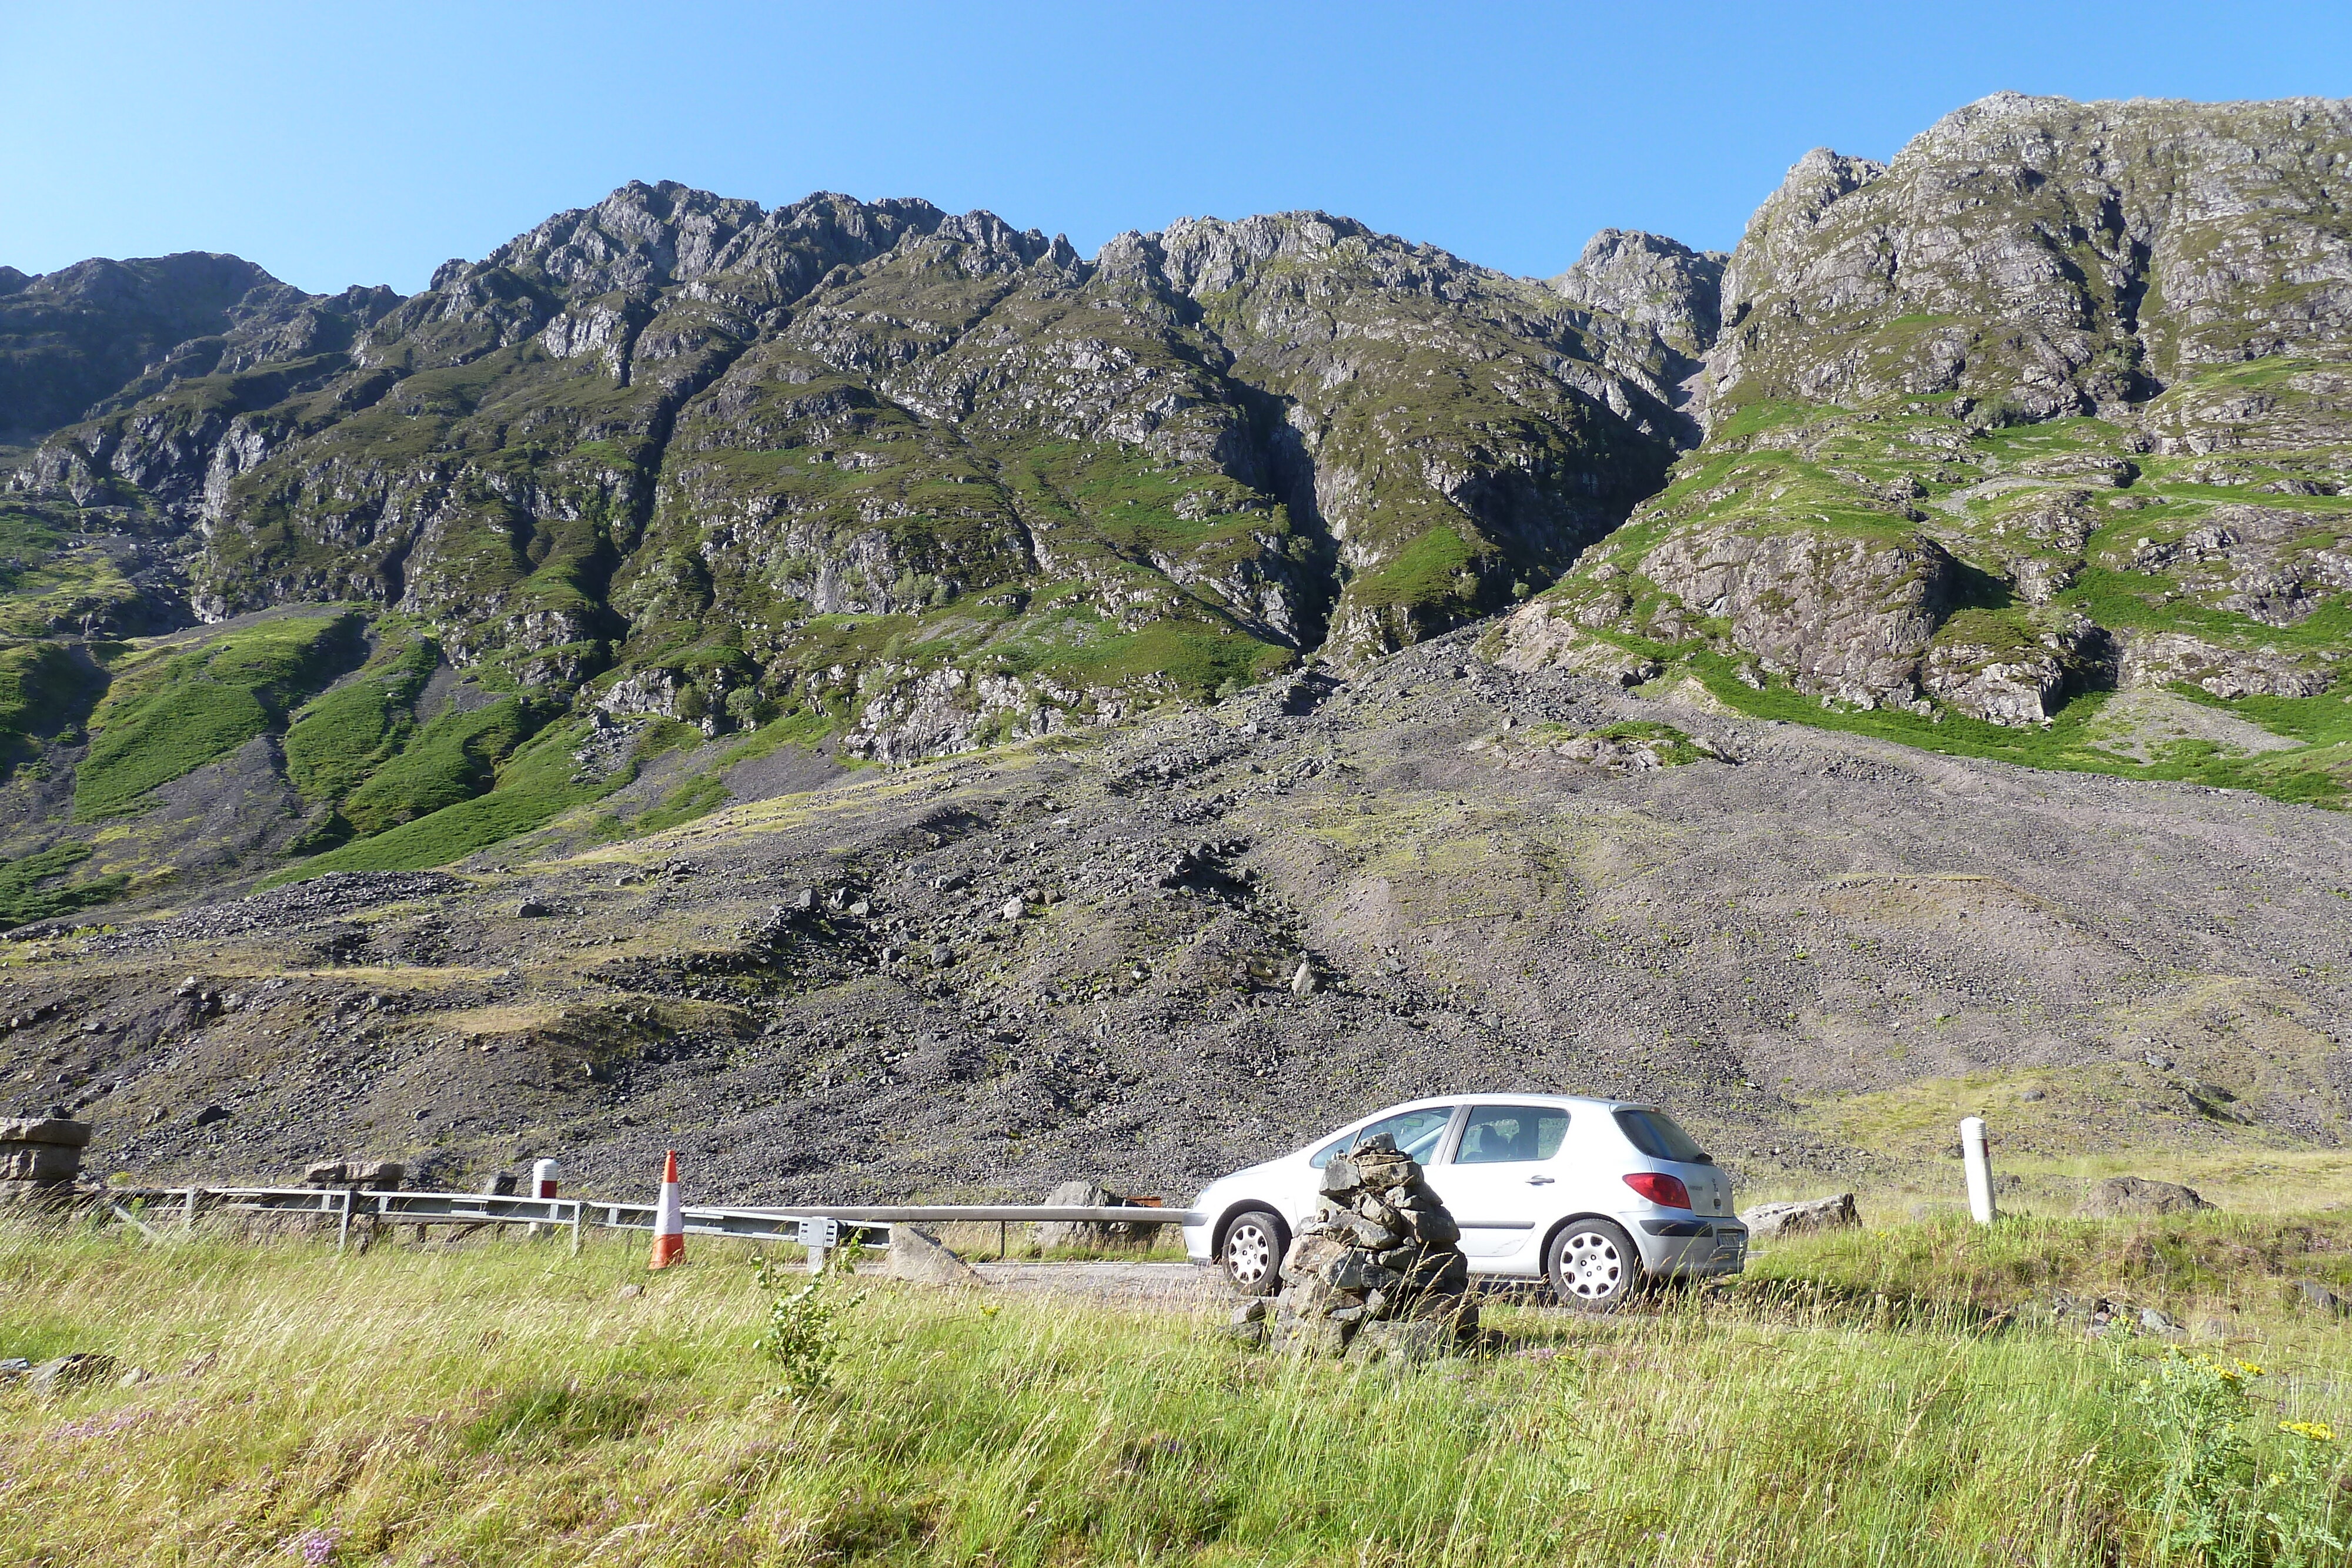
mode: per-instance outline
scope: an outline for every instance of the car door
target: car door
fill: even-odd
[[[1562,1191],[1556,1160],[1566,1140],[1571,1115],[1566,1107],[1497,1101],[1472,1103],[1446,1156],[1427,1176],[1462,1229],[1461,1249],[1470,1260],[1491,1260],[1484,1271],[1523,1272],[1537,1267],[1531,1245],[1541,1223],[1559,1210]]]
[[[1290,1197],[1286,1213],[1296,1227],[1315,1217],[1322,1170],[1331,1158],[1370,1136],[1386,1134],[1402,1152],[1420,1162],[1426,1170],[1437,1155],[1459,1107],[1454,1103],[1417,1106],[1385,1115],[1332,1138],[1316,1151],[1307,1163],[1305,1179]]]

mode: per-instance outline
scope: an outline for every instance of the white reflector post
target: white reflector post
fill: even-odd
[[[838,1244],[839,1225],[836,1219],[830,1218],[801,1218],[797,1224],[797,1240],[808,1252],[808,1272],[814,1276],[824,1272],[827,1250]]]
[[[1979,1116],[1962,1119],[1960,1131],[1970,1212],[1975,1223],[1990,1226],[1997,1218],[1987,1145],[1986,1124]]]
[[[558,1196],[560,1171],[559,1163],[553,1158],[540,1158],[533,1165],[531,1174],[531,1197],[545,1200]]]

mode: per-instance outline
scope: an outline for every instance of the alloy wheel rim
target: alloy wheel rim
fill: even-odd
[[[1251,1284],[1264,1277],[1271,1259],[1271,1240],[1261,1228],[1252,1224],[1236,1228],[1227,1242],[1228,1269],[1237,1283]]]
[[[1622,1277],[1622,1261],[1613,1243],[1605,1238],[1588,1231],[1570,1238],[1563,1260],[1567,1284],[1571,1291],[1582,1299],[1597,1300],[1613,1293]]]

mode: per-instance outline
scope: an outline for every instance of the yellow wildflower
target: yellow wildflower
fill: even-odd
[[[2297,1421],[2280,1423],[2280,1430],[2322,1443],[2333,1443],[2336,1436],[2332,1427],[2326,1423]]]

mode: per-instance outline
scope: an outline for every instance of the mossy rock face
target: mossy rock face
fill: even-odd
[[[2345,249],[2342,177],[2352,130],[2341,104],[2090,102],[2000,93],[1946,116],[1885,165],[1821,151],[1807,156],[1758,213],[1724,276],[1723,337],[1709,363],[1710,394],[1718,412],[1766,398],[1854,407],[1957,393],[1979,423],[2001,425],[2129,409],[2200,371],[2276,356],[2343,361],[2352,300],[2339,278]],[[2297,394],[2337,397],[2333,386]]]
[[[477,264],[451,264],[415,298],[311,300],[306,330],[250,331],[51,435],[27,469],[27,491],[174,537],[204,518],[186,572],[187,606],[215,619],[308,598],[373,603],[407,618],[481,685],[561,704],[591,688],[612,705],[730,730],[785,711],[849,709],[851,754],[899,759],[1206,697],[1279,672],[1313,649],[1372,654],[1444,631],[1543,587],[1653,487],[1691,425],[1673,387],[1711,329],[1713,266],[1624,235],[1547,288],[1316,213],[1120,236],[1088,264],[1060,241],[914,202],[863,204],[824,194],[773,211],[667,183],[626,186],[594,208],[560,214]],[[305,800],[333,796],[402,734],[392,710],[356,692],[314,717],[294,746]],[[320,771],[316,740],[346,731],[358,749]],[[68,588],[90,604],[115,591],[94,563]]]
[[[2104,692],[2193,692],[2288,744],[2200,755],[2127,746],[2144,768],[2323,801],[2338,798],[2340,663],[2352,625],[2352,297],[2336,281],[2352,253],[2340,167],[2352,156],[2352,115],[2304,104],[2085,104],[2001,93],[1946,118],[1886,163],[1811,153],[1758,213],[1723,276],[1722,331],[1699,381],[1706,438],[1621,528],[1489,642],[1491,654],[1518,667],[1720,670],[1708,693],[1745,711],[1860,727],[1925,744],[2068,766],[2085,757],[2064,714]],[[2052,731],[2051,743],[1989,740],[1985,727]]]

